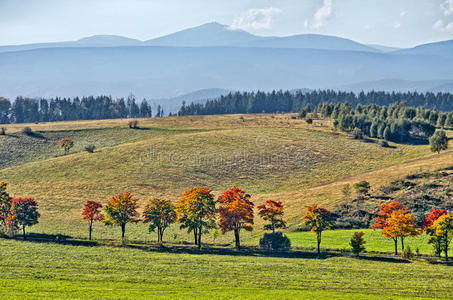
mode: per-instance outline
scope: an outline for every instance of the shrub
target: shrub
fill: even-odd
[[[352,130],[352,134],[354,138],[354,139],[363,140],[364,138],[364,134],[361,129],[357,128],[354,128],[353,132]]]
[[[414,254],[410,247],[411,246],[408,246],[403,250],[402,257],[408,259],[412,259],[414,256]]]
[[[96,147],[95,145],[89,145],[85,147],[85,151],[90,153],[94,153],[94,151]]]
[[[70,138],[61,138],[59,141],[58,146],[63,149],[65,154],[67,154],[69,151],[74,145],[74,143],[72,139]]]
[[[380,140],[382,141],[379,141],[379,144],[381,147],[388,148],[389,146],[388,142],[384,140]]]
[[[0,128],[0,135],[5,135],[6,134],[6,130],[8,130],[4,127]]]
[[[260,239],[259,243],[261,248],[268,250],[279,251],[286,251],[290,249],[290,241],[288,237],[280,232],[275,232],[271,233],[265,233],[263,237],[263,238]]]
[[[313,119],[311,118],[306,118],[307,125],[308,124],[312,124],[313,123]]]
[[[31,135],[33,132],[31,128],[32,127],[27,126],[22,129],[22,133],[26,134],[27,135]]]
[[[131,120],[130,122],[129,120],[128,126],[129,124],[129,128],[134,129],[140,128],[138,126],[138,121],[136,120]]]
[[[355,232],[352,237],[350,241],[350,245],[354,254],[358,256],[359,254],[365,250],[364,244],[366,243],[365,239],[363,238],[364,232]]]

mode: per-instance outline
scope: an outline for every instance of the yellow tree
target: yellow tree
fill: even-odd
[[[322,231],[330,228],[333,224],[333,217],[331,213],[327,209],[319,207],[316,203],[312,205],[307,207],[306,214],[304,217],[304,221],[305,225],[309,226],[312,232],[316,233],[317,237],[317,248],[318,256],[320,253],[320,248]]]
[[[194,240],[196,245],[201,249],[201,241],[202,233],[208,229],[215,227],[215,220],[216,212],[214,196],[210,188],[191,188],[183,193],[177,203],[175,209],[177,216],[177,222],[181,224],[180,229],[187,228],[189,233],[194,232]]]
[[[445,254],[445,258],[448,262],[448,251],[450,243],[453,237],[453,215],[451,214],[441,215],[430,227],[432,230],[434,235],[439,238],[441,244],[443,249],[442,249]]]
[[[125,192],[125,193],[114,196],[111,199],[104,207],[105,216],[104,223],[106,225],[117,225],[121,227],[122,235],[122,241],[124,241],[125,232],[126,224],[132,222],[138,222],[139,220],[137,219],[138,215],[139,215],[137,211],[138,205],[138,201],[130,192]]]

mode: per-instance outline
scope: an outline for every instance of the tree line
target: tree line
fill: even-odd
[[[306,93],[299,91],[294,92],[279,90],[281,91],[263,92],[237,92],[222,96],[218,99],[214,100],[210,100],[205,103],[191,103],[187,105],[184,102],[177,115],[204,115],[227,114],[262,113],[275,113],[298,112],[306,106],[316,107],[320,104],[325,102],[336,103],[343,103],[348,102],[354,107],[359,104],[365,105],[372,104],[387,106],[396,102],[406,102],[409,106],[416,107],[420,106],[429,109],[443,111],[453,111],[453,95],[449,93],[421,93],[415,92],[395,93],[371,91],[366,93],[362,92],[358,94],[350,92],[345,92],[329,90],[319,90]]]
[[[17,123],[51,122],[56,121],[91,120],[126,118],[153,117],[152,107],[145,98],[138,104],[134,96],[130,96],[126,99],[122,98],[114,99],[110,96],[88,96],[90,97],[61,98],[41,99],[18,97],[12,103],[10,100],[0,97],[0,124]],[[159,104],[155,116],[160,117],[164,116],[164,112]]]

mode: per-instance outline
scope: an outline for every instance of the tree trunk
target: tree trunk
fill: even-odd
[[[235,229],[234,231],[235,239],[236,249],[239,250],[240,250],[240,229]]]
[[[92,228],[93,220],[90,220],[89,231],[89,240],[93,239],[92,238]]]
[[[198,245],[198,237],[197,228],[194,228],[193,233],[194,231],[194,244],[197,245]]]
[[[404,251],[404,237],[401,237],[401,239],[402,251]]]
[[[121,224],[122,235],[121,240],[122,238],[122,242],[124,242],[125,232],[125,230],[126,224]]]
[[[202,232],[202,228],[200,225],[200,228],[198,230],[198,249],[201,249],[201,240]]]
[[[320,251],[321,237],[321,232],[317,232],[317,249],[318,255],[320,255]]]
[[[395,246],[395,255],[398,255],[397,248],[397,238],[392,239],[394,240]]]
[[[26,240],[25,226],[24,224],[22,230],[23,228],[23,239]]]
[[[448,247],[449,249],[448,245],[449,247],[448,243],[449,245],[448,240],[448,232],[446,232],[445,235],[445,245],[444,249],[445,255],[445,260],[448,261]]]

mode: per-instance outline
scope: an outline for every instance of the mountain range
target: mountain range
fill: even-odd
[[[307,88],[327,88],[356,91],[373,89],[403,91],[411,90],[453,92],[453,40],[422,45],[408,49],[399,49],[378,45],[367,45],[348,39],[333,36],[305,34],[282,37],[266,37],[254,35],[242,30],[233,30],[227,26],[216,23],[210,23],[183,30],[166,36],[144,41],[114,35],[96,35],[75,41],[6,46],[0,46],[0,96],[13,98],[19,95],[41,97],[99,95],[126,96],[131,93],[140,98],[145,97],[154,101],[169,101],[175,99],[168,109],[172,110],[185,100],[184,95],[189,93],[188,99],[194,100],[192,95],[203,95],[207,91],[217,91],[290,89]],[[216,92],[204,98],[222,94]]]

